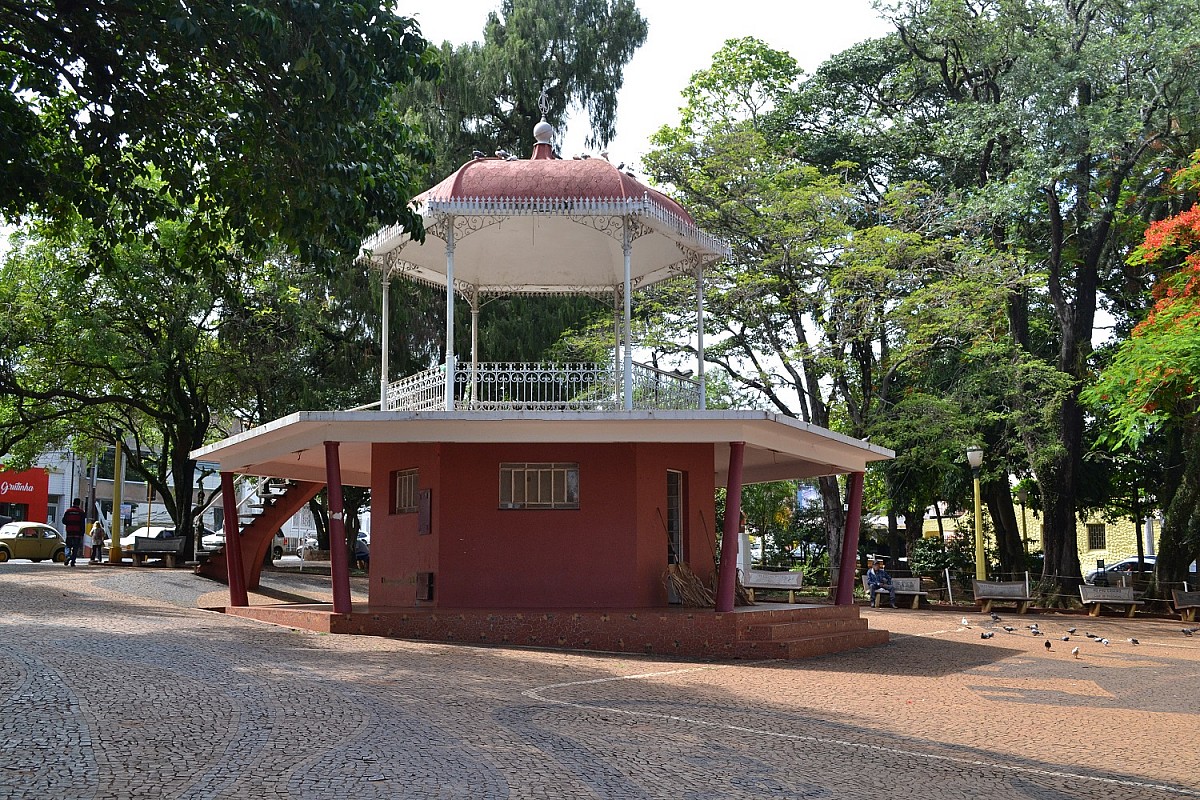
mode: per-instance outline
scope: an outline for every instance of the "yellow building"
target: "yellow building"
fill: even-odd
[[[1079,556],[1081,567],[1085,574],[1097,568],[1097,562],[1102,560],[1106,566],[1126,558],[1137,557],[1137,537],[1144,534],[1146,523],[1138,527],[1128,518],[1117,520],[1106,520],[1097,515],[1090,515],[1086,520],[1077,522],[1076,530]],[[1031,553],[1043,550],[1042,537],[1042,524],[1040,519],[1027,521],[1028,548]],[[1157,551],[1161,520],[1156,518],[1148,522],[1151,529],[1150,541],[1144,544],[1144,555],[1154,555]],[[923,525],[923,537],[936,537],[939,532],[937,519],[925,519]],[[994,547],[995,542],[991,532],[990,519],[984,515],[985,540],[989,548]],[[942,523],[946,533],[952,536],[956,531],[956,519],[944,516]],[[964,530],[970,531],[973,524],[973,516],[967,515],[971,518],[960,521]],[[1018,515],[1018,528],[1022,521]]]

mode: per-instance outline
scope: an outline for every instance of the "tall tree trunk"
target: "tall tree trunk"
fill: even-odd
[[[829,547],[830,564],[832,570],[840,570],[842,546],[845,534],[846,519],[839,479],[835,476],[818,477],[818,486],[822,499],[823,514]],[[848,569],[853,570],[857,564],[848,564]]]
[[[1187,575],[1190,563],[1200,557],[1200,421],[1193,421],[1182,430],[1182,453],[1184,461],[1181,481],[1165,511],[1156,564],[1156,576],[1162,589],[1180,588]]]
[[[981,488],[983,499],[988,509],[996,539],[1001,573],[1011,579],[1014,574],[1025,572],[1024,550],[1010,489],[1006,480],[998,479],[984,482]]]

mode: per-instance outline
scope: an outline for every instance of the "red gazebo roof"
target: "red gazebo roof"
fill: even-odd
[[[454,173],[416,198],[417,203],[460,200],[601,200],[622,202],[639,201],[648,198],[676,216],[687,225],[694,226],[695,222],[685,209],[669,197],[645,185],[604,158],[571,159],[507,159],[495,157],[475,159],[465,164]]]
[[[700,230],[681,204],[648,187],[604,158],[557,159],[549,143],[554,130],[543,121],[534,130],[538,139],[532,159],[518,159],[499,152],[496,157],[478,156],[413,200],[426,225],[426,242],[414,242],[401,226],[384,227],[363,244],[365,257],[386,271],[445,287],[449,252],[453,251],[455,290],[464,294],[575,293],[611,294],[620,289],[625,278],[623,249],[627,239],[630,249],[630,278],[634,287],[644,287],[677,274],[687,274],[730,253],[726,243]]]

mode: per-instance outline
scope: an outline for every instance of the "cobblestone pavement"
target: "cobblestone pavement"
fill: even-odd
[[[928,611],[863,610],[873,624],[893,631],[890,645],[797,662],[688,663],[642,658],[451,646],[351,636],[324,636],[200,611],[215,585],[183,571],[11,563],[0,565],[0,743],[0,798],[322,798],[832,798],[1200,798],[1200,635],[1185,638],[1178,622],[1052,615],[989,617]],[[1035,638],[1025,626],[1036,621],[1048,635]],[[1110,639],[1108,647],[1085,637],[1085,631]],[[1059,639],[1072,624],[1079,629],[1068,643]]]

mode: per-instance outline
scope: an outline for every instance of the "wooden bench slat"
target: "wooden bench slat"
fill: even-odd
[[[1081,600],[1084,605],[1090,605],[1089,616],[1099,616],[1103,605],[1120,606],[1124,608],[1127,617],[1133,617],[1138,606],[1144,605],[1143,601],[1135,599],[1133,587],[1121,587],[1091,586],[1084,584],[1079,587]]]
[[[927,592],[920,590],[921,581],[919,577],[892,578],[892,587],[896,594],[911,597],[910,608],[918,610],[921,598],[927,596]],[[862,575],[862,584],[873,607],[875,603],[871,595],[871,590],[867,580],[867,575]],[[881,589],[878,593],[886,593],[887,589]]]
[[[1186,592],[1178,589],[1172,589],[1172,602],[1176,612],[1180,614],[1182,621],[1194,622],[1196,618],[1197,609],[1200,609],[1200,591],[1190,591]]]
[[[754,602],[754,589],[788,591],[788,603],[795,603],[795,592],[802,587],[803,572],[777,572],[752,569],[742,573],[742,585],[747,591],[749,599]]]
[[[987,613],[991,611],[994,604],[998,602],[1016,604],[1018,614],[1025,614],[1033,602],[1035,598],[1029,596],[1024,581],[981,581],[977,579],[972,579],[973,595],[976,601],[980,603],[982,612]]]
[[[187,540],[182,537],[157,538],[136,536],[134,542],[132,557],[133,563],[138,566],[142,565],[147,557],[154,557],[161,558],[168,567],[175,567],[176,557],[183,556]]]

